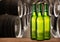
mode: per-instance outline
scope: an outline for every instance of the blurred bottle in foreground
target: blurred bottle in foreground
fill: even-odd
[[[30,27],[31,31],[31,39],[36,39],[36,16],[37,18],[36,13],[36,5],[37,4],[33,3],[32,10],[32,14],[30,24],[31,29]]]
[[[37,5],[38,5],[37,9],[38,7],[37,12],[37,40],[44,40],[43,35],[43,21],[42,10],[42,3],[40,2],[39,1]]]
[[[46,3],[44,3],[44,39],[50,39],[50,20],[49,13],[47,12],[49,12],[48,8],[48,4]]]

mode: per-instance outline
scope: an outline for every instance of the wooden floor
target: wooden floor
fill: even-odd
[[[60,42],[60,39],[55,39],[53,38],[49,40],[40,41],[32,40],[28,38],[0,38],[0,42]]]

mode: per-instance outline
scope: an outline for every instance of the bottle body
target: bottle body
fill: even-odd
[[[37,40],[44,40],[43,35],[43,17],[42,16],[38,16],[37,19]],[[39,12],[39,14],[40,14],[40,13]]]
[[[49,10],[48,5],[47,3],[44,3],[44,39],[50,39],[50,20],[49,11],[48,8]]]
[[[31,39],[36,39],[36,16],[32,16],[31,19]],[[33,12],[33,14],[36,14],[36,12]]]
[[[30,24],[30,28],[31,26],[30,30],[31,34],[31,38],[32,40],[36,40],[36,16],[37,18],[36,13],[36,5],[37,4],[33,3],[32,10],[32,14]]]
[[[43,35],[44,31],[43,33],[43,21],[42,10],[42,3],[40,2],[39,1],[37,5],[38,5],[37,9],[38,7],[37,12],[37,40],[44,40]]]
[[[50,17],[48,16],[44,16],[44,39],[50,39]]]

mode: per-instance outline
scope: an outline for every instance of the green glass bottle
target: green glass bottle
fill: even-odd
[[[43,21],[42,10],[42,4],[43,3],[39,2],[38,2],[37,6],[38,4],[37,16],[37,40],[44,40],[43,35]]]
[[[37,18],[36,13],[36,4],[34,2],[32,8],[32,13],[30,25],[31,29],[31,39],[34,40],[36,39],[36,16]]]
[[[44,39],[47,39],[45,40],[50,39],[50,21],[49,12],[48,8],[49,8],[47,3],[44,3]]]

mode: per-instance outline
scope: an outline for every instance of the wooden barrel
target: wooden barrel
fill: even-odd
[[[0,18],[0,37],[15,37],[19,34],[20,26],[20,20],[18,16],[8,15],[1,15]]]
[[[59,35],[60,33],[60,15],[57,20],[57,27],[59,30]]]
[[[0,15],[5,14],[5,4],[3,0],[0,0]]]
[[[6,13],[10,15],[17,15],[18,17],[18,0],[4,0],[5,6],[5,13]]]

